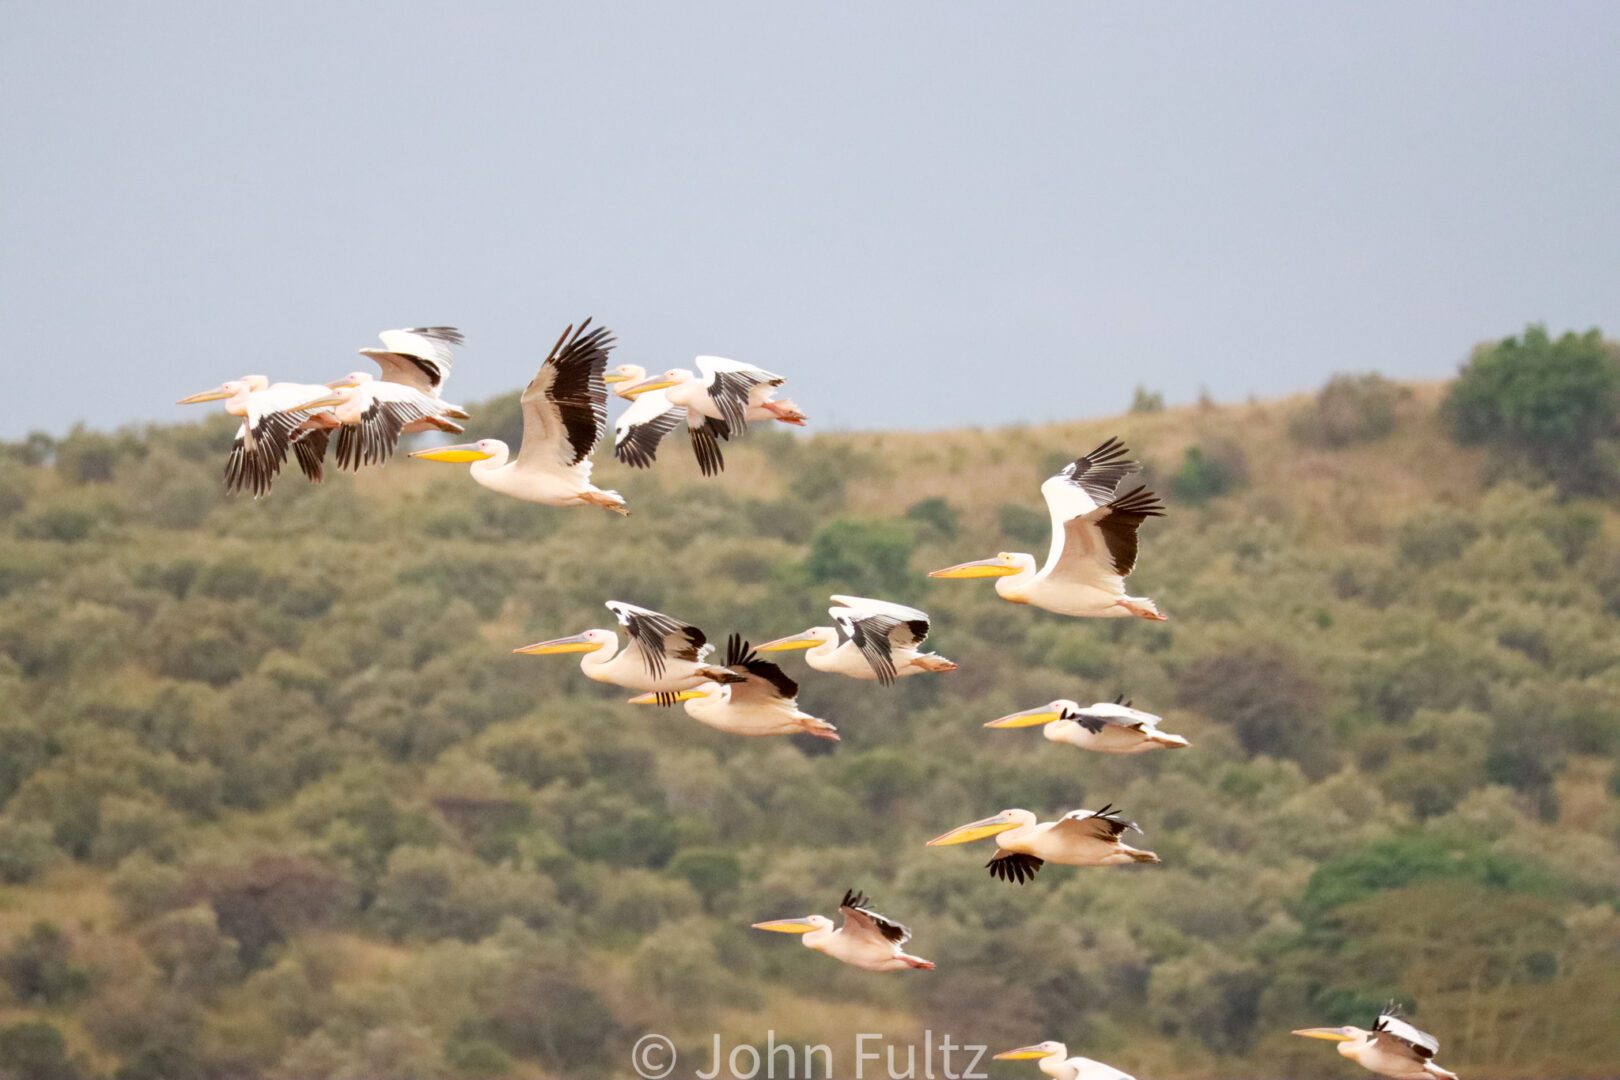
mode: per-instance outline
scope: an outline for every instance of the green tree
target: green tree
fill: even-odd
[[[1453,384],[1444,408],[1454,435],[1461,443],[1489,445],[1512,463],[1528,465],[1569,493],[1609,490],[1620,478],[1620,346],[1604,340],[1597,328],[1580,335],[1569,332],[1554,340],[1543,326],[1533,325],[1521,335],[1478,348]]]

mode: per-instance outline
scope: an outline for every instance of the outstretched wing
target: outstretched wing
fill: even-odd
[[[898,675],[892,655],[896,649],[916,648],[927,636],[931,625],[927,614],[917,609],[874,599],[834,594],[832,598],[836,606],[828,610],[831,616],[871,665],[881,684],[890,685]]]
[[[799,685],[784,672],[780,666],[759,656],[739,634],[733,633],[728,638],[723,665],[743,677],[743,681],[732,686],[731,699],[735,704],[751,700],[762,702],[784,700],[791,703],[796,697]]]
[[[1380,1015],[1372,1030],[1378,1034],[1380,1041],[1389,1040],[1422,1060],[1427,1061],[1437,1054],[1440,1044],[1436,1037],[1417,1028],[1389,1012]]]
[[[577,327],[567,327],[522,395],[524,426],[522,444],[516,459],[516,467],[554,471],[573,468],[585,462],[606,430],[607,390],[603,379],[608,355],[615,343],[612,333],[602,326],[590,331],[590,318]]]
[[[1064,523],[1064,537],[1055,561],[1050,556],[1045,571],[1050,580],[1087,585],[1124,596],[1124,578],[1134,570],[1138,552],[1138,529],[1147,518],[1163,516],[1166,510],[1155,494],[1140,486]]]
[[[453,360],[452,347],[464,345],[466,340],[456,327],[435,326],[382,331],[379,337],[386,348],[359,350],[379,365],[382,381],[402,384],[434,395],[438,394],[451,373]]]
[[[1113,702],[1099,702],[1079,710],[1068,716],[1094,734],[1100,732],[1107,726],[1117,726],[1139,731],[1157,724],[1159,717],[1133,708],[1121,695]]]
[[[1022,884],[1033,879],[1045,861],[1040,857],[999,849],[986,865],[992,877],[1009,883]]]
[[[718,418],[689,415],[687,419],[692,447],[702,475],[707,477],[717,475],[724,470],[724,458],[719,445],[721,441],[729,441],[731,430],[726,421]]]
[[[1058,822],[1054,831],[1069,833],[1079,832],[1096,839],[1105,840],[1115,840],[1128,829],[1141,832],[1139,826],[1123,818],[1109,804],[1096,811],[1078,810],[1068,813]]]
[[[746,415],[755,387],[780,385],[785,381],[781,377],[752,365],[714,356],[699,356],[695,360],[712,400],[720,411],[730,432],[740,435],[746,431],[747,419]]]
[[[615,426],[614,456],[622,463],[637,468],[649,468],[653,464],[660,444],[686,417],[686,409],[672,404],[661,389],[640,394],[620,416]]]
[[[619,601],[608,601],[606,605],[639,648],[648,673],[655,677],[663,676],[667,658],[698,662],[706,654],[707,638],[699,628],[679,621],[661,613]]]
[[[911,938],[911,931],[904,925],[869,908],[867,898],[861,892],[847,891],[840,905],[840,911],[844,917],[843,933],[855,932],[879,937],[895,946],[903,945]]]

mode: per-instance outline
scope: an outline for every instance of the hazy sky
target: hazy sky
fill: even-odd
[[[8,382],[0,433],[189,416],[173,399],[245,372],[324,381],[360,364],[353,352],[383,327],[453,322],[469,335],[448,396],[468,401],[523,384],[564,322],[591,313],[620,333],[619,359],[662,370],[708,352],[749,360],[782,373],[815,425],[924,427],[1096,415],[1122,409],[1137,382],[1187,401],[1205,384],[1221,400],[1314,387],[1336,369],[1448,375],[1473,343],[1543,320],[1555,328],[1620,325],[1620,3],[1128,2],[759,3],[97,2],[2,0],[0,19],[0,342]]]

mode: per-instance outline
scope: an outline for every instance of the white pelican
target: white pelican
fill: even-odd
[[[1337,1042],[1339,1053],[1374,1073],[1397,1080],[1456,1080],[1456,1074],[1441,1067],[1432,1060],[1440,1048],[1438,1039],[1399,1018],[1394,1007],[1390,1006],[1378,1017],[1371,1031],[1354,1027],[1312,1028],[1295,1030],[1291,1034]]]
[[[1067,1047],[1062,1042],[1049,1041],[995,1054],[993,1060],[1039,1060],[1038,1069],[1055,1080],[1136,1080],[1131,1075],[1100,1062],[1083,1057],[1069,1057]]]
[[[806,734],[836,742],[840,738],[834,725],[800,710],[796,700],[798,685],[777,665],[759,657],[737,633],[729,637],[724,665],[742,678],[740,682],[728,684],[705,682],[695,688],[675,693],[674,700],[684,703],[685,711],[694,719],[714,729],[743,736]],[[664,695],[650,693],[631,699],[632,704],[664,704]]]
[[[432,429],[450,433],[462,433],[465,429],[454,421],[468,418],[468,412],[428,392],[400,382],[380,380],[368,373],[355,371],[326,385],[334,392],[306,404],[303,409],[331,409],[329,424],[337,429],[336,460],[339,467],[357,471],[362,465],[381,465],[391,458],[403,433]]]
[[[704,682],[734,683],[743,681],[743,676],[705,661],[712,648],[702,630],[658,612],[619,601],[609,601],[604,605],[613,612],[629,639],[621,651],[616,633],[606,629],[591,629],[569,637],[551,640],[515,649],[514,653],[528,655],[583,653],[580,664],[582,672],[591,680],[658,695],[661,704],[672,704],[678,691],[694,689]]]
[[[1127,829],[1142,832],[1136,824],[1121,818],[1110,804],[1096,811],[1074,810],[1055,822],[1039,823],[1036,815],[1024,809],[1008,809],[992,817],[956,828],[927,842],[927,846],[949,846],[995,836],[998,850],[987,865],[993,878],[1021,884],[1033,878],[1044,862],[1080,867],[1119,865],[1136,862],[1157,863],[1161,861],[1155,853],[1136,849],[1121,842],[1120,837]]]
[[[378,336],[386,348],[362,348],[358,351],[378,364],[383,381],[409,386],[433,397],[440,397],[444,383],[451,374],[453,357],[452,347],[466,344],[462,333],[455,327],[437,326],[382,331]]]
[[[998,729],[1019,728],[1044,724],[1043,734],[1047,740],[1107,754],[1135,754],[1161,748],[1184,748],[1190,744],[1183,736],[1161,732],[1157,726],[1160,719],[1157,715],[1134,709],[1121,695],[1113,702],[1098,702],[1084,709],[1074,700],[1060,699],[1043,706],[1015,713],[986,723],[985,727]]]
[[[177,404],[191,404],[222,400],[227,413],[242,419],[225,466],[224,481],[228,492],[251,491],[255,499],[267,494],[292,448],[306,477],[315,483],[323,479],[322,461],[326,445],[325,420],[313,418],[302,411],[305,403],[330,391],[321,385],[286,382],[271,383],[264,375],[247,375],[209,390],[181,398]]]
[[[836,627],[819,626],[759,646],[761,653],[807,649],[806,660],[815,670],[891,685],[896,679],[926,672],[949,672],[958,669],[955,663],[937,654],[919,650],[930,629],[930,617],[918,609],[874,599],[833,594],[830,612]]]
[[[818,914],[797,918],[774,920],[752,924],[753,928],[775,932],[801,934],[803,945],[862,970],[882,972],[911,969],[934,970],[933,962],[903,952],[902,947],[912,936],[907,927],[872,910],[862,893],[846,891],[839,909],[843,917],[843,925],[834,931],[832,920]]]
[[[629,514],[619,493],[600,489],[590,483],[591,465],[589,457],[606,428],[606,388],[603,380],[607,355],[615,342],[606,327],[586,332],[591,320],[587,319],[577,328],[568,326],[521,397],[524,423],[523,443],[515,459],[509,459],[510,448],[500,440],[484,439],[471,443],[414,451],[410,457],[436,461],[471,463],[470,474],[481,486],[522,500],[554,506],[593,505],[625,516]]]
[[[695,361],[701,376],[688,369],[676,369],[626,385],[618,394],[636,401],[647,394],[662,390],[667,408],[659,408],[656,401],[627,419],[621,418],[614,451],[624,463],[646,468],[653,459],[657,443],[685,419],[702,474],[713,476],[725,468],[718,442],[743,435],[749,421],[774,420],[802,427],[807,419],[792,401],[774,399],[774,389],[786,382],[782,377],[749,364],[712,356],[698,356]]]
[[[624,364],[605,375],[605,382],[617,385],[613,394],[632,403],[619,417],[615,425],[614,456],[622,463],[635,468],[651,468],[662,440],[683,423],[687,426],[696,458],[703,476],[713,476],[723,470],[723,456],[719,449],[719,441],[730,438],[724,421],[696,415],[671,403],[663,389],[639,390],[635,386],[646,379],[645,369],[638,365]]]
[[[1157,621],[1166,620],[1151,599],[1126,595],[1125,579],[1134,568],[1138,550],[1138,528],[1147,517],[1163,516],[1164,510],[1156,495],[1141,485],[1120,496],[1114,492],[1123,478],[1139,466],[1124,457],[1130,452],[1113,437],[1041,484],[1052,522],[1052,540],[1045,563],[1038,568],[1031,554],[1003,552],[992,558],[965,563],[932,572],[929,577],[963,579],[996,577],[996,592],[1004,599],[1075,617],[1137,617]]]

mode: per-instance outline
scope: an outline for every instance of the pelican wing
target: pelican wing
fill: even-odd
[[[571,325],[563,333],[521,397],[525,425],[522,442],[515,464],[519,469],[568,470],[584,463],[588,473],[588,457],[606,430],[607,390],[603,379],[609,351],[615,343],[610,331],[602,326],[590,331],[588,318],[577,329]]]
[[[649,468],[653,463],[661,441],[686,419],[687,410],[670,402],[663,390],[654,390],[636,397],[615,424],[614,456],[622,463],[637,468]]]
[[[1140,485],[1081,516],[1070,519],[1063,524],[1063,539],[1047,563],[1042,572],[1051,580],[1087,584],[1124,596],[1124,578],[1134,570],[1138,552],[1138,529],[1147,518],[1163,516],[1165,508],[1154,493]]]
[[[442,419],[446,407],[440,400],[421,390],[398,383],[378,382],[367,384],[366,403],[358,423],[343,425],[337,436],[336,457],[339,467],[357,471],[363,465],[382,465],[393,456],[401,435],[413,423],[429,423],[458,431],[460,427]]]
[[[1119,816],[1109,803],[1097,811],[1078,810],[1068,813],[1055,824],[1054,831],[1063,834],[1080,833],[1099,840],[1115,840],[1128,829],[1141,832],[1138,825]]]
[[[724,468],[724,459],[719,445],[721,441],[729,441],[731,429],[725,420],[712,417],[701,417],[690,413],[687,418],[692,447],[703,476],[717,476]]]
[[[731,432],[741,434],[746,430],[747,420],[746,413],[751,401],[753,391],[757,386],[780,386],[785,380],[781,377],[752,365],[715,356],[699,356],[694,361],[704,377],[704,384]]]
[[[1044,860],[1038,857],[999,848],[986,865],[990,872],[991,876],[1011,884],[1023,884],[1033,879],[1044,864]]]
[[[325,387],[292,383],[276,383],[247,396],[245,417],[236,434],[226,465],[224,477],[227,490],[231,492],[251,491],[255,498],[265,495],[285,462],[295,433],[304,422],[305,416],[297,407],[328,392]]]
[[[1041,492],[1047,505],[1052,526],[1052,539],[1046,565],[1055,564],[1066,542],[1065,526],[1072,519],[1084,516],[1112,497],[1123,478],[1139,468],[1139,463],[1128,458],[1129,450],[1116,438],[1110,438],[1088,453],[1077,458],[1041,484]]]
[[[744,677],[742,683],[732,684],[731,699],[734,703],[780,701],[793,702],[797,696],[798,684],[778,665],[759,656],[739,634],[733,633],[728,637],[724,666]]]
[[[917,609],[869,598],[833,595],[836,606],[828,611],[844,633],[861,652],[884,685],[892,683],[897,676],[893,655],[895,649],[917,648],[926,638],[930,628],[929,615]]]
[[[1406,1052],[1426,1062],[1437,1054],[1440,1045],[1437,1038],[1417,1028],[1391,1013],[1380,1014],[1372,1030],[1376,1033],[1379,1041],[1385,1043],[1388,1048]],[[1390,1048],[1389,1043],[1397,1044]]]
[[[1131,707],[1131,703],[1120,696],[1113,702],[1100,702],[1079,710],[1067,718],[1072,719],[1093,733],[1098,733],[1108,726],[1117,726],[1140,731],[1155,724],[1159,718]]]
[[[698,662],[709,652],[706,636],[699,628],[681,622],[661,613],[619,601],[608,601],[605,606],[612,611],[631,639],[639,647],[647,671],[656,678],[662,676],[667,658]]]
[[[464,337],[456,327],[436,326],[382,331],[379,337],[385,346],[385,350],[365,349],[360,351],[378,364],[384,381],[406,385],[430,394],[437,394],[451,374],[453,358],[451,347],[465,345]]]
[[[905,944],[911,938],[911,931],[904,925],[876,912],[869,907],[867,898],[860,892],[846,891],[839,910],[844,917],[842,932],[864,934],[879,937],[897,947]]]

